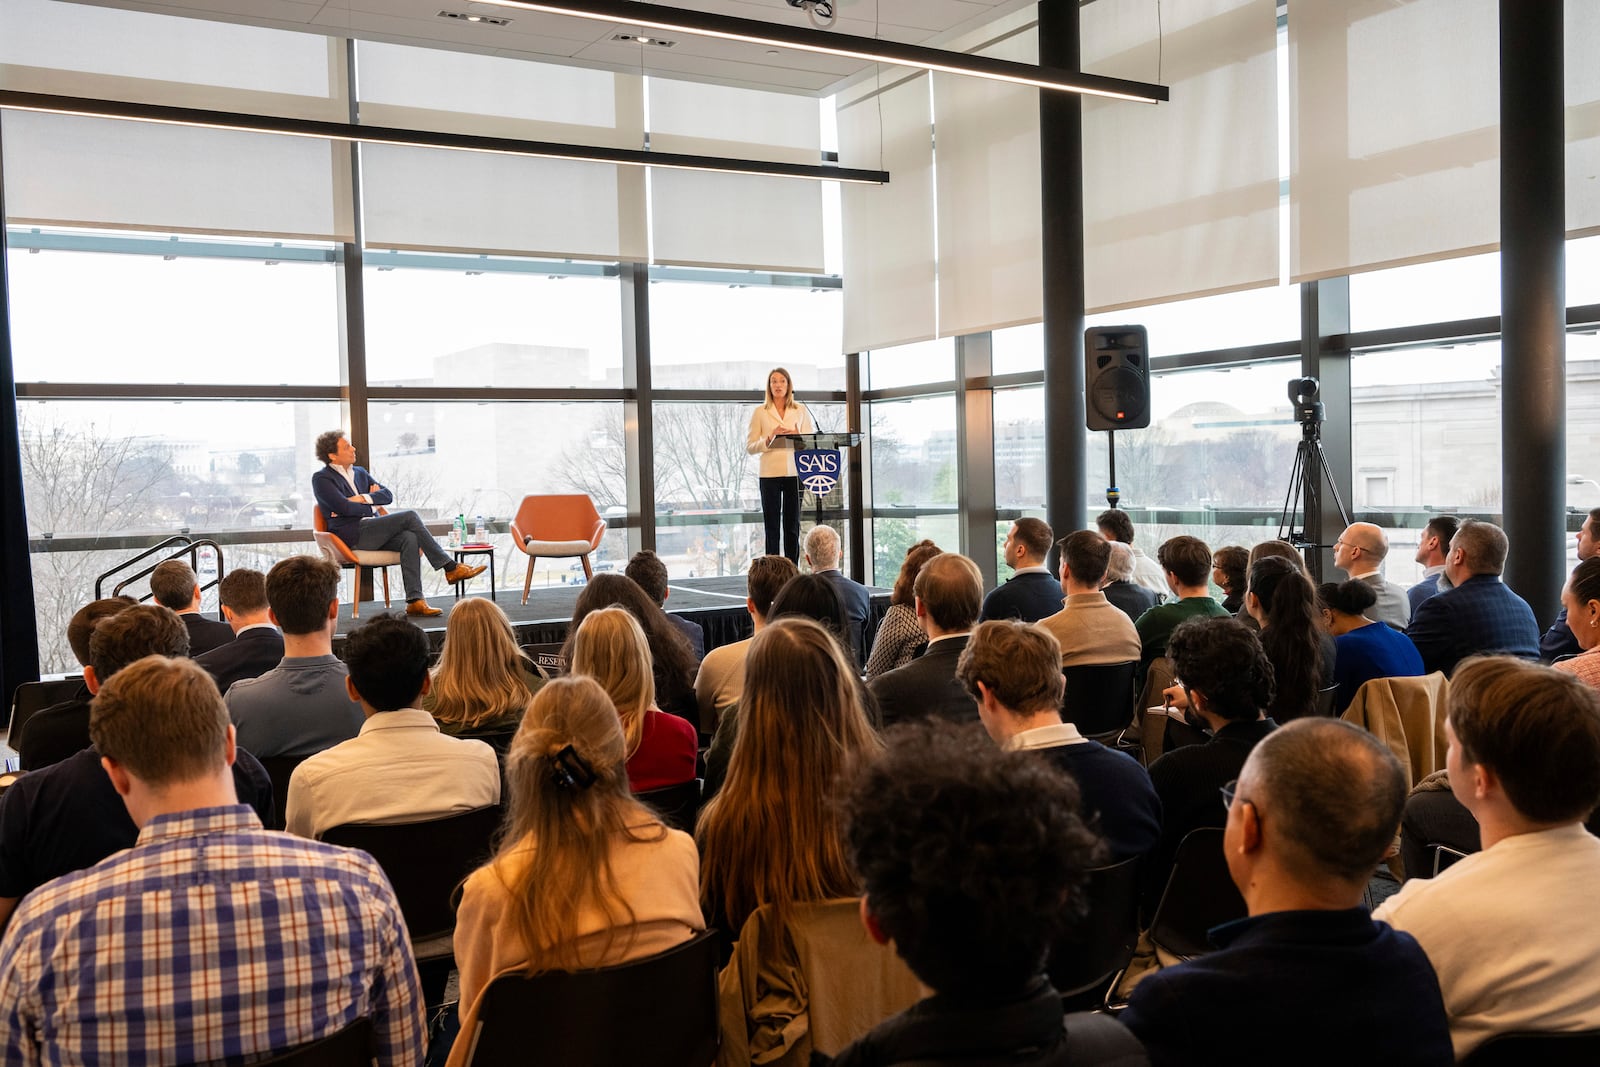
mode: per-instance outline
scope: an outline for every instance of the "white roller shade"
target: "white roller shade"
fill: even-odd
[[[950,336],[1038,321],[1042,314],[1042,274],[1038,89],[973,77],[937,73],[933,74],[938,241],[938,311],[940,336]],[[1030,28],[980,50],[978,54],[1022,62],[1037,62],[1037,32]]]
[[[1499,149],[1497,0],[1308,0],[1294,5],[1289,20],[1292,149],[1291,168],[1291,274],[1298,281],[1493,249],[1498,243]]]
[[[932,339],[937,335],[935,266],[932,126],[928,75],[918,75],[838,110],[839,153],[842,166],[887,169],[892,179],[885,186],[841,185],[844,268],[844,350],[858,352]]]
[[[1160,78],[1171,86],[1170,102],[1152,105],[1085,97],[1083,105],[1086,300],[1090,313],[1276,284],[1279,276],[1279,195],[1275,0],[1189,0],[1169,5],[1158,37],[1157,15],[1151,4],[1093,3],[1082,8],[1083,68],[1086,72],[1156,82],[1160,49]],[[1292,24],[1305,5],[1296,3],[1289,18]]]
[[[1566,217],[1569,236],[1586,236],[1600,231],[1600,64],[1594,61],[1600,53],[1600,6],[1589,0],[1567,0],[1564,6],[1566,133]]]
[[[822,186],[817,181],[658,169],[651,171],[652,260],[660,263],[819,273],[823,270]],[[821,122],[818,103],[814,98],[655,78],[648,81],[650,146],[657,151],[816,164],[820,161]]]
[[[348,148],[322,140],[114,120],[10,111],[3,114],[6,208],[11,221],[32,224],[340,240],[351,240],[352,228],[337,191],[349,188]]]

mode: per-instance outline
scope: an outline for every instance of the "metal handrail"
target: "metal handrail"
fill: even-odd
[[[188,555],[192,569],[198,573],[198,552],[201,547],[210,547],[216,552],[217,572],[214,579],[201,585],[202,591],[218,586],[225,573],[224,555],[221,545],[212,538],[193,538],[185,534],[176,534],[118,564],[97,577],[95,584],[95,599],[102,599],[104,582],[111,577],[170,547],[177,546],[175,550],[149,566],[120,580],[112,589],[111,596],[121,595],[124,588],[150,575],[162,563]],[[152,595],[147,593],[139,598],[141,602]]]

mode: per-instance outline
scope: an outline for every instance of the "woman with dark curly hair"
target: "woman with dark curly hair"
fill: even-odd
[[[594,576],[579,595],[561,654],[568,664],[572,662],[577,631],[588,614],[601,608],[617,606],[628,610],[643,627],[650,649],[658,709],[687,720],[698,729],[698,709],[693,686],[697,665],[688,639],[670,622],[665,613],[637,583],[620,574],[602,573]]]
[[[1266,712],[1280,722],[1316,714],[1318,691],[1334,683],[1336,652],[1333,639],[1320,625],[1315,592],[1308,579],[1288,561],[1277,557],[1264,557],[1251,565],[1245,600],[1246,609],[1259,625],[1261,643],[1274,670],[1276,693]]]
[[[1352,579],[1342,583],[1325,583],[1317,590],[1325,624],[1335,643],[1336,651],[1333,677],[1337,686],[1334,707],[1335,715],[1342,714],[1361,685],[1374,678],[1421,676],[1424,672],[1422,660],[1411,640],[1402,633],[1364,615],[1377,603],[1377,592],[1364,580]]]
[[[1222,605],[1229,613],[1237,616],[1243,608],[1247,574],[1250,560],[1249,551],[1241,546],[1231,545],[1218,548],[1213,555],[1212,581],[1225,593]]]
[[[928,560],[943,551],[930,540],[922,540],[908,549],[890,597],[890,606],[879,624],[866,667],[867,680],[910,662],[927,645],[927,636],[915,614],[913,586],[917,575]]]

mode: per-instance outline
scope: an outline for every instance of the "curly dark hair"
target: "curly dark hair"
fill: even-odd
[[[316,457],[320,462],[329,463],[341,440],[347,436],[343,429],[325,431],[318,435],[314,447]]]
[[[1222,573],[1224,580],[1220,583],[1225,592],[1230,596],[1238,596],[1243,594],[1246,584],[1246,573],[1249,566],[1249,551],[1241,546],[1229,545],[1218,548],[1213,554],[1213,567]]]
[[[923,564],[943,551],[933,541],[924,539],[908,549],[900,571],[894,583],[889,603],[910,606],[914,603],[913,583]]]
[[[1167,653],[1173,663],[1175,673],[1186,687],[1203,693],[1213,714],[1231,721],[1253,721],[1271,704],[1275,693],[1274,671],[1255,632],[1228,616],[1189,619],[1175,628],[1169,640]]]
[[[1132,545],[1135,535],[1134,526],[1130,517],[1124,512],[1118,509],[1111,509],[1100,514],[1096,520],[1097,527],[1112,538],[1122,543]]]
[[[842,812],[846,852],[861,881],[871,915],[919,980],[942,994],[998,996],[1020,988],[1042,972],[1049,947],[1083,905],[1081,888],[1088,870],[1103,860],[1104,845],[1079,817],[1080,792],[1073,781],[1033,754],[996,749],[974,725],[937,721],[902,725],[889,731],[884,752],[868,759],[847,777]]]

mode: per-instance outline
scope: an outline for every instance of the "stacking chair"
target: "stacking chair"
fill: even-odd
[[[1085,913],[1053,947],[1047,965],[1051,982],[1060,993],[1067,1011],[1088,1010],[1098,1006],[1117,976],[1132,959],[1138,939],[1138,885],[1139,857],[1133,857],[1116,864],[1089,871],[1086,886],[1087,907]]]
[[[598,550],[607,526],[587,494],[558,494],[525,496],[510,527],[512,543],[529,557],[521,604],[527,604],[535,562],[539,558],[580,558],[586,578],[594,576],[589,555]]]
[[[1139,660],[1120,663],[1069,666],[1063,669],[1065,684],[1063,703],[1063,719],[1074,724],[1085,737],[1111,743],[1133,722],[1134,686]]]
[[[1534,1063],[1542,1067],[1589,1067],[1600,1062],[1600,1029],[1574,1032],[1508,1032],[1491,1037],[1461,1060],[1462,1067],[1522,1067]]]
[[[1338,686],[1334,684],[1316,691],[1315,708],[1316,714],[1321,717],[1333,717]]]
[[[13,695],[8,723],[7,738],[11,748],[16,748],[24,725],[36,712],[71,698],[84,683],[80,675],[74,675],[66,678],[24,682],[18,685]]]
[[[283,830],[286,825],[286,801],[290,780],[295,769],[308,757],[302,756],[282,756],[258,757],[272,784],[273,794],[272,824],[265,828],[273,830]]]
[[[328,530],[326,519],[319,507],[313,505],[313,536],[324,558],[344,570],[352,570],[354,574],[354,586],[351,597],[352,619],[359,618],[362,568],[381,570],[386,610],[392,604],[389,582],[389,567],[397,565],[401,562],[401,553],[393,551],[352,550],[342,539]],[[379,507],[374,510],[379,514],[387,514],[386,509]]]
[[[587,1067],[634,1067],[640,1063],[671,1067],[708,1067],[717,1056],[719,1045],[717,987],[718,941],[715,931],[706,931],[683,944],[638,961],[589,971],[502,975],[491,982],[482,995],[475,1026],[456,1037],[468,1049],[465,1062],[473,1067],[526,1067],[581,1064]]]
[[[375,1040],[370,1018],[362,1017],[329,1036],[281,1053],[259,1062],[260,1067],[370,1067],[375,1061]]]
[[[669,826],[687,833],[693,834],[702,799],[703,779],[697,778],[681,784],[648,791],[637,794],[637,799],[654,809]]]

